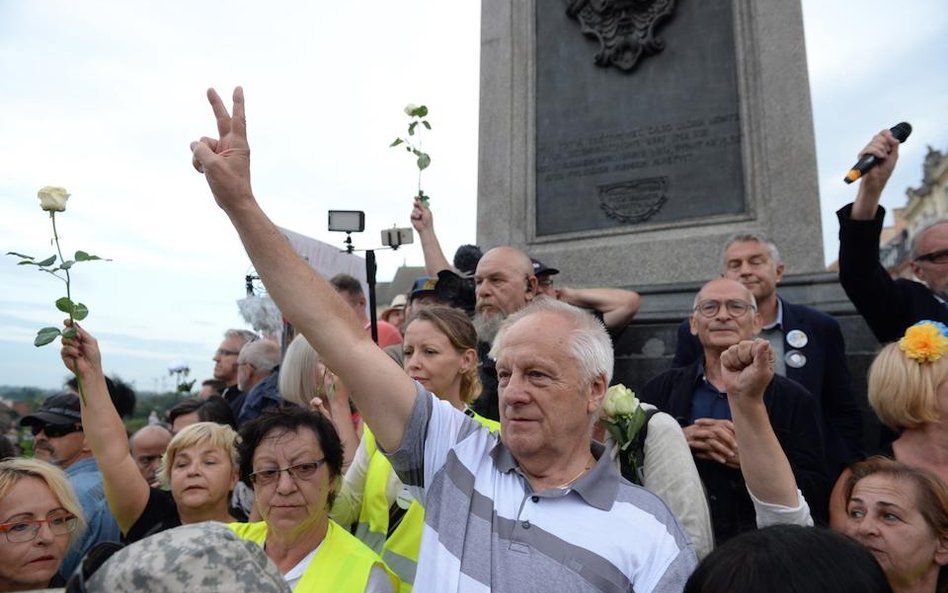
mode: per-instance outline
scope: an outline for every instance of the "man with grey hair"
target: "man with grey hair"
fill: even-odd
[[[282,400],[278,386],[281,351],[280,345],[268,339],[262,339],[247,344],[242,348],[238,358],[238,375],[237,384],[239,389],[246,394],[240,414],[236,418],[238,427],[260,415],[265,410],[281,406]]]
[[[235,418],[240,414],[244,401],[244,393],[237,387],[237,379],[238,371],[237,360],[241,350],[246,344],[257,340],[260,336],[248,330],[230,329],[225,332],[223,340],[212,358],[215,363],[213,374],[214,378],[225,383],[227,387],[221,395],[232,409]]]
[[[839,323],[832,317],[813,308],[792,303],[778,295],[777,287],[783,277],[785,268],[776,245],[762,233],[744,232],[732,236],[726,243],[723,253],[723,277],[740,282],[754,295],[762,323],[759,336],[769,341],[775,357],[775,372],[802,385],[819,401],[823,419],[823,431],[829,471],[834,477],[851,463],[862,457],[863,441],[862,411],[856,397],[845,356],[845,343]],[[673,367],[687,366],[699,358],[703,350],[687,319],[679,328]]]
[[[879,203],[882,192],[896,165],[900,143],[889,130],[883,130],[874,136],[859,155],[874,155],[880,163],[862,176],[855,201],[837,211],[840,227],[839,274],[840,282],[852,302],[880,342],[885,343],[900,339],[907,328],[917,322],[928,319],[948,323],[948,218],[943,217],[930,220],[916,231],[910,252],[912,272],[920,282],[903,279],[892,279],[880,262],[879,247],[885,209]]]
[[[695,553],[673,515],[654,495],[621,479],[608,458],[589,436],[606,391],[613,362],[606,330],[568,305],[557,303],[524,311],[503,324],[494,347],[500,384],[501,435],[493,433],[412,381],[364,332],[354,313],[337,292],[297,256],[255,200],[251,186],[242,88],[235,91],[233,114],[228,114],[216,92],[208,91],[221,137],[192,143],[193,164],[205,177],[219,206],[227,213],[277,306],[349,388],[381,451],[386,451],[399,477],[425,504],[425,524],[414,587],[415,592],[507,592],[533,590],[680,592],[696,563]],[[588,369],[576,354],[605,351]]]
[[[742,532],[756,528],[756,513],[741,473],[741,452],[738,448],[720,356],[729,348],[758,334],[763,322],[752,290],[735,280],[720,277],[705,284],[696,296],[689,324],[690,332],[698,339],[702,349],[701,356],[687,366],[671,369],[650,380],[639,393],[640,399],[677,418],[684,428],[686,439],[693,452],[696,466],[707,491],[715,540],[718,545]],[[817,520],[825,520],[830,481],[826,470],[819,407],[811,394],[797,383],[775,374],[763,393],[763,401],[775,433],[788,459],[796,481]]]

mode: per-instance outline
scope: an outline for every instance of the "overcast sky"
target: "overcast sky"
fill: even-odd
[[[480,2],[421,0],[330,3],[294,2],[164,2],[142,3],[0,0],[0,250],[50,256],[50,220],[37,206],[36,189],[59,184],[73,193],[67,212],[56,217],[65,251],[80,249],[113,259],[74,267],[74,293],[92,312],[84,325],[101,340],[105,367],[145,390],[169,387],[168,364],[184,359],[198,380],[211,377],[211,356],[225,327],[245,327],[237,309],[249,263],[228,220],[215,206],[203,179],[190,168],[189,141],[216,133],[203,92],[211,85],[227,97],[236,84],[245,86],[255,192],[277,225],[341,246],[345,235],[326,232],[326,209],[366,210],[367,232],[353,236],[358,247],[377,247],[381,228],[407,225],[417,175],[407,154],[387,147],[408,123],[402,109],[407,103],[428,104],[433,130],[423,141],[434,162],[422,179],[446,253],[475,240]],[[943,66],[948,55],[948,11],[936,0],[895,3],[876,0],[860,3],[803,1],[819,169],[825,260],[835,259],[835,210],[852,199],[855,189],[840,182],[858,151],[875,132],[905,119],[915,127],[883,203],[901,206],[905,187],[918,186],[927,145],[948,150],[948,85]],[[55,347],[33,348],[35,330],[61,321],[52,301],[64,294],[62,284],[49,276],[16,266],[13,257],[0,260],[0,384],[58,387],[66,374]],[[389,280],[400,264],[422,265],[420,247],[411,245],[396,252],[378,252],[379,280]]]

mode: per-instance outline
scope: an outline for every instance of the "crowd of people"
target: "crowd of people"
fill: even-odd
[[[632,435],[608,430],[617,406],[612,402],[613,342],[637,313],[642,298],[634,291],[607,287],[575,288],[555,285],[558,272],[513,246],[463,247],[450,262],[440,248],[430,207],[416,199],[410,216],[425,255],[426,276],[388,306],[373,329],[360,281],[344,274],[325,280],[295,253],[252,196],[242,89],[236,89],[230,114],[214,91],[208,93],[221,137],[192,143],[193,163],[230,219],[270,294],[297,334],[285,347],[247,330],[228,330],[214,355],[214,378],[202,383],[200,396],[177,404],[164,418],[129,435],[125,427],[128,394],[104,375],[98,340],[83,327],[66,321],[75,334],[62,340],[62,360],[77,382],[19,421],[35,435],[34,460],[10,454],[0,464],[0,592],[62,586],[69,591],[169,590],[220,591],[635,591],[639,592],[878,591],[925,593],[948,590],[948,436],[948,220],[933,221],[919,232],[911,252],[918,282],[891,279],[878,260],[882,215],[879,199],[898,157],[898,142],[883,130],[862,150],[881,162],[864,176],[853,204],[840,210],[840,282],[883,346],[870,369],[868,402],[894,436],[874,450],[865,445],[861,407],[846,366],[843,332],[830,315],[786,301],[776,290],[785,270],[776,245],[761,233],[743,232],[722,245],[722,268],[710,271],[679,331],[673,367],[644,383],[623,413],[640,418]]]

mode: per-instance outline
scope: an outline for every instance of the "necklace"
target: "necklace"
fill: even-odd
[[[570,486],[592,467],[592,465],[587,465],[577,474],[574,477],[560,485],[553,487],[559,489],[564,489]]]

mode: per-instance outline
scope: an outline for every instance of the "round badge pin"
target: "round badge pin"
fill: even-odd
[[[806,356],[801,352],[797,350],[792,350],[786,353],[785,358],[786,365],[793,368],[801,368],[806,365],[807,360]]]
[[[802,330],[792,330],[786,334],[786,340],[789,345],[794,348],[802,348],[806,346],[808,342],[808,337]]]

